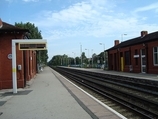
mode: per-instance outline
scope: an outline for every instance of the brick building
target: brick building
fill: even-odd
[[[119,43],[119,40],[115,40],[114,47],[111,48],[105,51],[109,52],[108,53],[108,66],[109,70],[121,71],[126,72],[143,73],[158,74],[158,32],[154,32],[149,34],[148,33],[147,31],[141,31],[141,32],[140,36],[123,42]]]
[[[28,40],[26,36],[26,33],[30,31],[26,29],[21,29],[19,28],[4,22],[0,19],[0,89],[7,89],[12,88],[12,61],[11,57],[12,51],[12,39],[24,39]],[[35,76],[36,72],[36,52],[34,51],[25,51],[19,50],[19,48],[17,44],[16,47],[16,61],[17,65],[21,65],[21,70],[17,70],[17,84],[18,88],[22,88],[26,86],[26,81],[28,81],[32,79]]]

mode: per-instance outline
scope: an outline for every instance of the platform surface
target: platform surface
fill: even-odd
[[[2,114],[0,115],[0,119],[92,119],[90,115],[80,106],[67,90],[53,74],[49,68],[47,66],[42,73],[38,74],[33,83],[31,86],[25,89],[18,89],[18,93],[15,95],[12,94],[11,90],[1,90],[0,102],[5,101],[7,101],[1,106],[0,107],[0,111]]]
[[[108,109],[99,104],[96,100],[93,99],[82,91],[77,88],[69,82],[63,77],[59,74],[50,68],[49,67],[45,67],[43,71],[37,75],[30,85],[23,89],[18,89],[18,93],[17,94],[13,94],[11,89],[5,90],[0,90],[0,119],[110,119],[118,119],[122,118],[121,116],[116,114]]]
[[[144,73],[140,73],[126,72],[117,71],[107,70],[100,69],[94,68],[81,68],[69,67],[65,67],[67,68],[71,68],[75,69],[88,71],[101,73],[115,75],[128,77],[141,79],[145,79],[149,80],[158,81],[158,74],[152,74]]]

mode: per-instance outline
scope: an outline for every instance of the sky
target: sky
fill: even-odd
[[[47,45],[49,60],[56,55],[62,55],[66,54],[70,57],[74,57],[81,56],[81,51],[85,53],[87,57],[91,57],[93,53],[99,54],[105,50],[114,46],[114,40],[119,40],[122,42],[140,36],[140,32],[144,30],[150,33],[158,31],[158,0],[0,0],[0,16],[1,20],[8,23],[14,25],[16,21],[18,23],[22,22],[25,23],[29,22],[34,24],[41,32],[43,39],[47,39]]]

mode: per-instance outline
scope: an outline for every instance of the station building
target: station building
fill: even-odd
[[[140,36],[123,42],[119,43],[119,40],[115,40],[114,42],[114,46],[106,50],[108,53],[108,69],[110,70],[126,72],[141,73],[158,74],[158,31],[148,34],[148,32],[146,31],[141,31]]]
[[[15,26],[2,21],[0,18],[0,89],[11,89],[12,87],[12,39],[21,39],[30,40],[28,39],[26,34],[30,31],[27,29],[22,29]],[[16,59],[17,67],[20,65],[21,67],[22,68],[18,70],[18,67],[17,69],[17,84],[18,88],[22,88],[26,86],[26,82],[32,79],[36,74],[36,52],[31,50],[27,51],[19,50],[19,47],[17,43],[16,45]]]

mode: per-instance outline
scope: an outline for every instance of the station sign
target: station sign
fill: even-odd
[[[29,43],[19,43],[19,50],[46,50],[47,48],[47,44],[45,43],[39,43],[41,42],[37,43],[31,43],[27,42]]]

